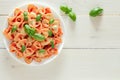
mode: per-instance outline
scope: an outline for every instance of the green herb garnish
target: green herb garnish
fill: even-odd
[[[54,34],[53,33],[50,29],[48,32],[48,33],[50,37]]]
[[[50,42],[52,48],[54,48],[54,41],[52,39]]]
[[[71,12],[68,14],[70,18],[74,21],[76,21],[76,14],[73,12]]]
[[[50,19],[49,24],[52,24],[54,21],[54,19]]]
[[[21,51],[23,54],[24,50],[25,52],[26,46],[22,45]]]
[[[28,19],[28,13],[26,11],[22,14],[24,15],[24,20],[27,21]]]
[[[23,14],[25,16],[29,15],[27,14],[29,13],[25,11]]]
[[[65,12],[65,14],[67,14],[72,11],[72,8],[68,8],[68,6],[60,6],[61,11]]]
[[[41,19],[41,14],[38,14],[36,17],[36,21],[40,21]]]
[[[76,21],[76,15],[72,10],[72,8],[70,8],[67,6],[60,6],[61,11],[65,12],[65,14],[66,14],[74,21]]]
[[[38,41],[42,41],[46,39],[45,38],[42,34],[35,33],[32,37],[36,40]]]
[[[93,8],[90,12],[89,15],[93,17],[95,17],[101,15],[103,11],[103,9],[99,7],[95,7],[97,8]]]
[[[11,30],[11,33],[15,32],[17,30],[17,26],[15,25],[14,24]]]
[[[38,41],[42,41],[45,40],[45,37],[41,34],[36,33],[36,30],[32,28],[31,28],[27,23],[24,27],[26,33],[31,37]]]
[[[31,28],[28,24],[25,24],[24,28],[26,33],[30,36],[33,36],[35,33],[36,32],[35,29]]]
[[[27,21],[28,20],[28,16],[24,16],[24,20]]]
[[[46,50],[44,49],[40,49],[39,52],[40,54],[44,54]]]

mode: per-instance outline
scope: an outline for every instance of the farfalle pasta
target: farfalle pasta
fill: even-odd
[[[58,51],[58,50],[57,46],[62,43],[62,38],[61,38],[63,34],[59,19],[55,18],[50,8],[48,7],[38,7],[32,4],[30,4],[27,6],[27,10],[25,10],[18,8],[15,9],[13,16],[9,17],[8,20],[8,27],[4,30],[4,34],[7,39],[10,40],[11,44],[10,42],[9,48],[10,52],[11,52],[16,55],[17,58],[23,58],[26,63],[30,64],[32,61],[41,62],[41,61],[54,55],[57,55]]]

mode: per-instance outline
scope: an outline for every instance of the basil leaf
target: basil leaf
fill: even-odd
[[[45,39],[45,37],[41,34],[36,33],[32,36],[35,40],[40,41],[44,41]]]
[[[28,19],[28,12],[25,11],[23,14],[24,16],[24,20],[27,21]]]
[[[53,35],[52,31],[50,30],[49,29],[48,33],[50,37]]]
[[[36,17],[36,21],[40,21],[41,19],[41,14],[38,14]]]
[[[40,54],[44,54],[46,50],[44,49],[40,49],[39,52]]]
[[[21,51],[23,54],[24,50],[25,52],[26,46],[22,45]]]
[[[72,8],[68,8],[68,6],[60,6],[60,9],[64,12],[66,13],[64,14],[67,14],[72,11]]]
[[[25,11],[23,14],[25,16],[29,15],[27,14],[29,13]]]
[[[24,20],[27,21],[28,20],[28,16],[24,16]]]
[[[54,48],[54,41],[52,39],[50,42],[52,48]]]
[[[93,17],[99,16],[101,13],[102,15],[103,9],[99,7],[95,7],[97,8],[94,8],[90,11],[89,15]]]
[[[54,21],[54,19],[50,19],[49,24],[52,24]]]
[[[17,30],[17,26],[15,25],[14,25],[11,30],[11,33],[15,32]]]
[[[30,32],[30,26],[27,24],[24,25],[25,32],[29,34]]]
[[[71,12],[67,15],[74,21],[76,21],[76,14],[73,12]]]
[[[30,31],[29,36],[33,36],[35,33],[36,32],[35,29],[31,28],[30,27]]]
[[[36,32],[35,29],[31,28],[27,23],[24,27],[25,31],[29,36],[33,36],[35,33]]]

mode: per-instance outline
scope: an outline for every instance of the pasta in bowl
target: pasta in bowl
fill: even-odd
[[[38,65],[45,64],[53,60],[57,56],[59,55],[61,50],[63,46],[63,38],[64,27],[63,22],[60,16],[50,7],[46,6],[42,4],[32,3],[28,4],[26,4],[14,10],[14,13],[10,14],[7,21],[6,22],[5,28],[3,32],[4,36],[5,36],[4,41],[7,49],[11,56],[18,61],[25,64],[34,65]]]

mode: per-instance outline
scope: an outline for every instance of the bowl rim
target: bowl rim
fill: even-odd
[[[50,56],[53,58],[49,59],[44,59],[47,61],[42,63],[41,62],[37,64],[33,64],[29,63],[31,64],[27,64],[27,63],[22,61],[15,56],[14,56],[12,52],[9,51],[9,46],[8,48],[7,40],[3,34],[3,39],[5,46],[5,47],[7,50],[7,51],[11,57],[15,60],[17,60],[15,61],[25,65],[30,66],[42,66],[43,65],[51,62],[59,56],[63,47],[64,43],[65,35],[65,24],[62,18],[58,12],[56,12],[56,10],[51,6],[46,3],[42,2],[43,3],[39,2],[40,3],[36,2],[24,2],[26,3],[22,3],[21,5],[15,7],[17,8],[21,8],[27,6],[29,4],[33,4],[37,6],[41,6],[48,7],[57,15],[57,19],[58,17],[60,21],[61,22],[63,34],[62,38],[62,42],[59,48],[58,49],[58,54],[53,56],[54,57]],[[10,12],[8,16],[9,18],[13,13],[15,8],[13,8]],[[6,27],[5,27],[7,24],[7,19],[6,19],[3,26],[4,26],[3,31],[2,29],[2,33]],[[31,62],[33,63],[35,62]]]

